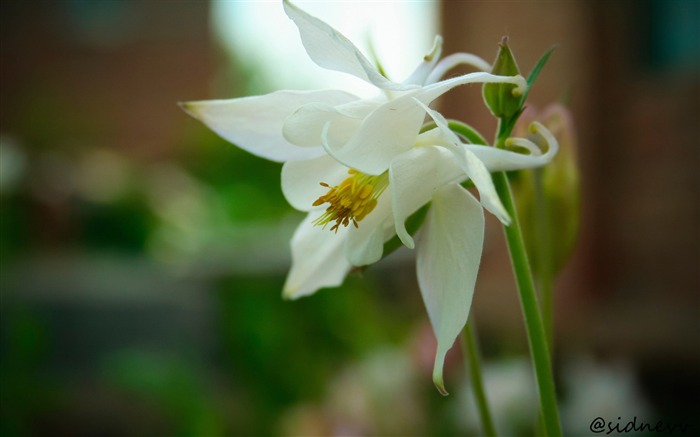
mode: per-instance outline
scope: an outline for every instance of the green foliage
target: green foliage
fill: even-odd
[[[99,203],[80,201],[76,207],[83,223],[80,230],[82,234],[81,241],[89,248],[99,250],[108,250],[129,253],[139,253],[144,251],[150,234],[154,230],[155,219],[143,197],[135,194],[111,203]]]
[[[521,102],[520,107],[524,106],[526,100],[530,90],[542,70],[549,59],[554,50],[555,50],[556,46],[553,46],[544,53],[538,60],[533,69],[530,73],[527,79],[528,88],[527,89],[521,98]]]
[[[245,403],[239,411],[234,411],[237,435],[270,435],[276,432],[277,420],[284,410],[300,403],[319,403],[328,393],[328,383],[346,363],[358,360],[369,351],[397,340],[404,341],[409,321],[400,319],[401,315],[386,310],[389,303],[381,300],[365,278],[349,277],[342,287],[331,290],[322,290],[311,299],[286,302],[280,301],[280,293],[283,283],[283,277],[235,276],[221,282],[216,295],[217,329],[221,336],[222,353],[232,384],[241,393],[245,393]]]
[[[27,199],[23,196],[13,195],[14,196],[0,197],[0,264],[17,256],[25,251],[31,239],[30,234],[30,217]]]
[[[43,362],[47,359],[50,338],[43,320],[28,307],[11,301],[4,295],[3,305],[0,311],[1,332],[0,390],[0,436],[26,436],[34,434],[33,419],[47,410],[51,410],[57,407],[55,385],[40,372]]]
[[[203,368],[180,357],[165,357],[142,351],[133,351],[125,350],[113,354],[104,364],[103,376],[108,383],[119,390],[131,393],[141,399],[149,401],[157,407],[155,413],[168,418],[170,434],[183,436],[225,436],[223,419],[224,415],[217,404],[213,388],[205,378]],[[158,433],[164,430],[138,429],[132,426],[125,426],[129,432],[149,432]]]
[[[214,194],[226,210],[228,219],[235,223],[274,220],[289,212],[289,206],[281,193],[280,184],[280,176],[281,164],[261,159],[232,145],[206,129],[197,129],[197,135],[186,136],[182,148],[182,161],[195,178],[205,183],[213,189]]]

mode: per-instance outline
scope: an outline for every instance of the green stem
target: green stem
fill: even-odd
[[[480,354],[477,337],[476,337],[472,315],[472,320],[467,323],[462,333],[462,348],[465,364],[468,363],[468,367],[476,403],[481,419],[484,435],[488,437],[493,437],[497,436],[495,427],[486,396],[483,381],[480,360]]]
[[[543,418],[546,435],[550,437],[562,436],[551,364],[546,336],[538,304],[532,276],[508,179],[505,172],[498,172],[493,175],[494,183],[499,196],[512,220],[511,225],[504,228],[512,265],[519,293],[534,370],[539,393],[541,412]],[[514,123],[499,123],[496,146],[502,148],[506,139],[510,134]]]
[[[546,277],[541,280],[540,285],[542,300],[542,311],[543,323],[550,354],[553,352],[554,346],[553,311],[554,313],[553,302],[553,289],[551,277]]]
[[[540,296],[541,309],[545,333],[547,338],[550,354],[553,354],[553,315],[554,311],[553,292],[552,256],[551,249],[550,218],[549,204],[544,194],[543,177],[543,172],[540,167],[539,169],[533,169],[535,197],[535,218],[536,236],[537,242],[536,246],[540,260],[538,272],[535,272],[535,279]]]

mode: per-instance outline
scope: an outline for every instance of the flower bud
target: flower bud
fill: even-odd
[[[519,171],[512,181],[511,187],[515,197],[518,214],[533,272],[545,272],[553,277],[563,268],[574,247],[579,228],[580,200],[580,184],[576,153],[576,141],[573,123],[569,111],[559,104],[548,106],[540,115],[534,117],[526,111],[521,117],[516,126],[515,136],[526,136],[525,132],[530,120],[536,119],[548,128],[557,139],[560,147],[558,153],[551,163],[539,169]]]
[[[521,94],[516,92],[516,85],[503,83],[488,83],[483,86],[483,95],[486,105],[494,116],[504,119],[510,119],[520,110],[521,102]],[[515,76],[520,74],[517,64],[507,43],[507,37],[504,37],[499,44],[499,48],[496,59],[493,65],[491,73],[495,75],[504,76]]]

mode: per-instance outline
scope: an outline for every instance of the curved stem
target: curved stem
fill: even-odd
[[[484,387],[480,360],[481,358],[472,315],[472,318],[466,325],[462,333],[462,348],[465,364],[467,363],[476,403],[480,416],[484,435],[488,437],[495,437],[497,435],[494,423],[488,403]]]
[[[508,179],[505,172],[498,172],[493,175],[494,182],[497,192],[512,220],[511,225],[504,228],[512,265],[518,289],[525,322],[527,335],[539,393],[541,411],[546,435],[552,437],[558,437],[562,435],[560,423],[552,370],[547,338],[538,304],[533,280]],[[496,147],[503,147],[506,138],[510,135],[514,123],[499,123]]]

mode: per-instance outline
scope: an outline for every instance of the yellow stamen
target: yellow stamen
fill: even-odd
[[[357,228],[359,223],[376,207],[378,198],[388,185],[388,172],[378,176],[367,175],[350,168],[348,172],[350,176],[336,186],[332,186],[322,181],[320,185],[329,189],[327,193],[313,202],[313,206],[318,206],[326,203],[330,204],[323,215],[316,219],[313,223],[324,228],[331,222],[336,222],[329,230],[337,232],[341,225],[346,227],[351,223]]]

